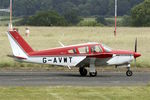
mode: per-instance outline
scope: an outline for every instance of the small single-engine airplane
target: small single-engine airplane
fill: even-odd
[[[138,53],[137,52],[137,40],[136,38],[135,47],[135,51],[115,50],[113,50],[105,45],[100,43],[91,43],[79,44],[75,45],[65,46],[62,44],[61,43],[62,47],[54,48],[46,50],[34,51],[30,46],[22,37],[17,31],[13,30],[9,30],[7,33],[11,46],[13,52],[13,56],[16,60],[26,62],[36,63],[45,64],[59,65],[64,66],[68,66],[69,70],[72,66],[77,66],[79,67],[79,71],[81,76],[85,76],[87,75],[87,71],[86,67],[89,67],[89,75],[93,77],[97,75],[97,72],[95,66],[110,65],[119,66],[126,65],[127,69],[126,75],[128,76],[132,76],[132,72],[130,69],[130,63],[135,59],[140,56],[142,55]]]

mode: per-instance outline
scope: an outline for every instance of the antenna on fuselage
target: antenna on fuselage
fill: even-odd
[[[66,47],[65,46],[62,42],[58,41],[58,42],[62,47]]]
[[[65,45],[60,41],[57,42],[63,47],[65,47]],[[61,41],[62,37],[64,37],[64,33],[63,33],[60,39]]]

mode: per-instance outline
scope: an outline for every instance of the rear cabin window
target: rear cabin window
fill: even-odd
[[[96,46],[92,46],[91,49],[91,53],[98,53],[103,52],[101,47],[97,45]]]
[[[77,53],[76,49],[70,49],[72,50],[68,50],[68,53],[72,54],[76,54]]]
[[[80,54],[81,53],[85,53],[83,54],[87,53],[85,54],[89,53],[89,49],[86,45],[86,47],[82,47],[78,48]]]

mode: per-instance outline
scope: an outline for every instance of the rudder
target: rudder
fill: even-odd
[[[29,53],[34,51],[30,46],[22,37],[17,31],[8,31],[8,33],[7,33],[10,44],[13,52],[13,55],[17,57],[28,58],[28,53]]]

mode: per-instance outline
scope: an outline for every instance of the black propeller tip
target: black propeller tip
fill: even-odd
[[[135,40],[135,52],[137,52],[137,37]]]

